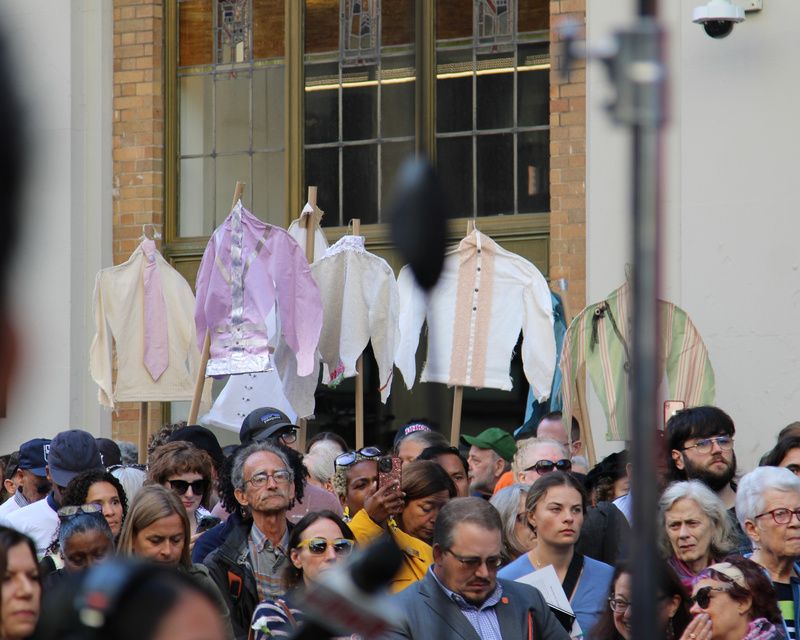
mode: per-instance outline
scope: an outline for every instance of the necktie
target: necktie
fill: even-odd
[[[158,267],[156,260],[157,253],[154,241],[147,239],[142,242],[142,248],[145,255],[145,265],[143,273],[144,297],[144,364],[154,381],[158,380],[168,366],[169,360],[166,307],[163,294]]]

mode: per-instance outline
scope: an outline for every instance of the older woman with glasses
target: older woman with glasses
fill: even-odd
[[[762,569],[755,563],[739,556],[731,556],[724,562],[713,564],[702,571],[693,587],[691,614],[695,616],[683,633],[681,640],[777,640],[784,637],[780,612],[775,600],[775,593]]]
[[[519,447],[514,457],[512,468],[519,483],[532,484],[540,477],[555,470],[565,472],[571,471],[572,465],[567,448],[556,440],[529,438]]]
[[[499,513],[503,526],[503,548],[502,557],[504,566],[532,549],[537,542],[527,519],[526,504],[527,494],[531,485],[516,483],[502,489],[493,495],[489,502]]]
[[[628,562],[621,562],[615,568],[611,590],[608,600],[608,608],[603,612],[591,633],[590,640],[632,640],[632,572]],[[687,593],[675,572],[662,562],[659,567],[660,582],[657,589],[658,607],[658,629],[667,640],[673,640],[681,635],[692,618],[689,612],[690,602]]]
[[[776,467],[760,467],[742,477],[738,487],[736,501],[736,513],[742,527],[752,542],[754,549],[751,559],[763,567],[774,586],[787,629],[793,638],[800,627],[800,609],[794,605],[800,601],[800,568],[796,561],[800,553],[800,479],[787,469]]]
[[[498,577],[513,580],[521,577],[547,566],[552,565],[562,585],[584,635],[589,634],[598,618],[607,605],[606,600],[613,574],[613,567],[575,552],[587,506],[588,496],[579,481],[569,474],[557,470],[541,477],[533,483],[527,495],[526,506],[528,522],[536,537],[536,547],[499,571]]]
[[[321,511],[307,514],[293,528],[288,541],[290,563],[284,575],[285,596],[260,603],[254,612],[252,626],[255,633],[255,640],[265,640],[275,637],[291,636],[296,627],[303,622],[304,616],[302,606],[303,592],[325,572],[331,569],[350,555],[354,547],[354,536],[348,525],[332,511]]]
[[[659,501],[660,513],[660,543],[662,554],[671,568],[676,572],[687,589],[691,589],[696,576],[709,565],[723,558],[735,548],[736,542],[726,508],[720,499],[703,483],[697,480],[672,483],[666,490]]]

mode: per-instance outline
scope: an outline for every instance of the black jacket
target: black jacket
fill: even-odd
[[[247,542],[253,520],[246,520],[238,523],[231,528],[225,540],[204,559],[203,563],[208,569],[211,577],[217,585],[228,606],[231,622],[235,637],[243,640],[247,638],[252,616],[259,599],[255,577],[248,563],[248,547]]]

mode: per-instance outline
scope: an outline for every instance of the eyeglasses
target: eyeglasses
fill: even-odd
[[[759,514],[754,517],[757,519],[770,514],[776,524],[784,525],[790,523],[793,515],[797,517],[798,521],[800,521],[800,507],[793,510],[786,508],[778,508]]]
[[[610,608],[613,612],[620,614],[624,614],[631,606],[631,602],[623,598],[619,598],[609,597],[608,600]]]
[[[526,472],[535,470],[538,474],[543,474],[551,472],[555,469],[559,471],[569,472],[573,466],[569,459],[561,459],[556,462],[553,462],[549,460],[539,460],[533,465],[525,469]]]
[[[350,466],[363,457],[368,459],[380,457],[382,453],[380,449],[376,447],[365,447],[357,451],[352,451],[341,454],[335,458],[335,466],[340,467]]]
[[[60,519],[65,520],[80,514],[102,514],[102,506],[95,503],[89,503],[87,504],[61,507],[57,512]]]
[[[733,437],[725,435],[723,436],[719,436],[701,439],[694,444],[683,448],[684,451],[694,448],[701,454],[707,454],[712,451],[714,443],[723,451],[729,451],[733,449]]]
[[[710,594],[711,591],[725,592],[730,590],[730,588],[707,586],[700,589],[690,598],[690,602],[695,603],[702,609],[705,610],[709,605],[711,599]]]
[[[490,556],[485,558],[469,556],[465,557],[457,554],[449,549],[445,549],[444,552],[449,553],[457,560],[461,563],[462,567],[475,571],[479,569],[482,564],[485,564],[489,571],[496,571],[502,563],[502,559],[500,555]]]
[[[286,432],[279,435],[277,438],[287,445],[295,443],[297,439],[297,429],[291,429]]]
[[[179,495],[185,495],[190,486],[194,496],[202,496],[205,492],[208,485],[207,480],[203,479],[190,482],[183,480],[177,479],[167,481],[173,491]]]
[[[272,478],[276,484],[288,483],[292,476],[291,472],[283,468],[272,473],[262,472],[254,474],[250,479],[244,481],[244,484],[250,483],[255,488],[261,487],[267,484],[270,478]]]
[[[352,540],[341,538],[330,541],[321,537],[302,540],[297,546],[297,548],[307,547],[310,553],[317,555],[321,555],[326,552],[329,544],[331,545],[336,555],[341,556],[349,555],[352,551],[354,547],[354,543]]]

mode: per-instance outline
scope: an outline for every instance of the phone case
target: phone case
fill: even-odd
[[[395,457],[390,457],[386,456],[378,459],[378,486],[381,487],[387,484],[395,483],[399,486],[401,483],[401,473],[402,459]]]

